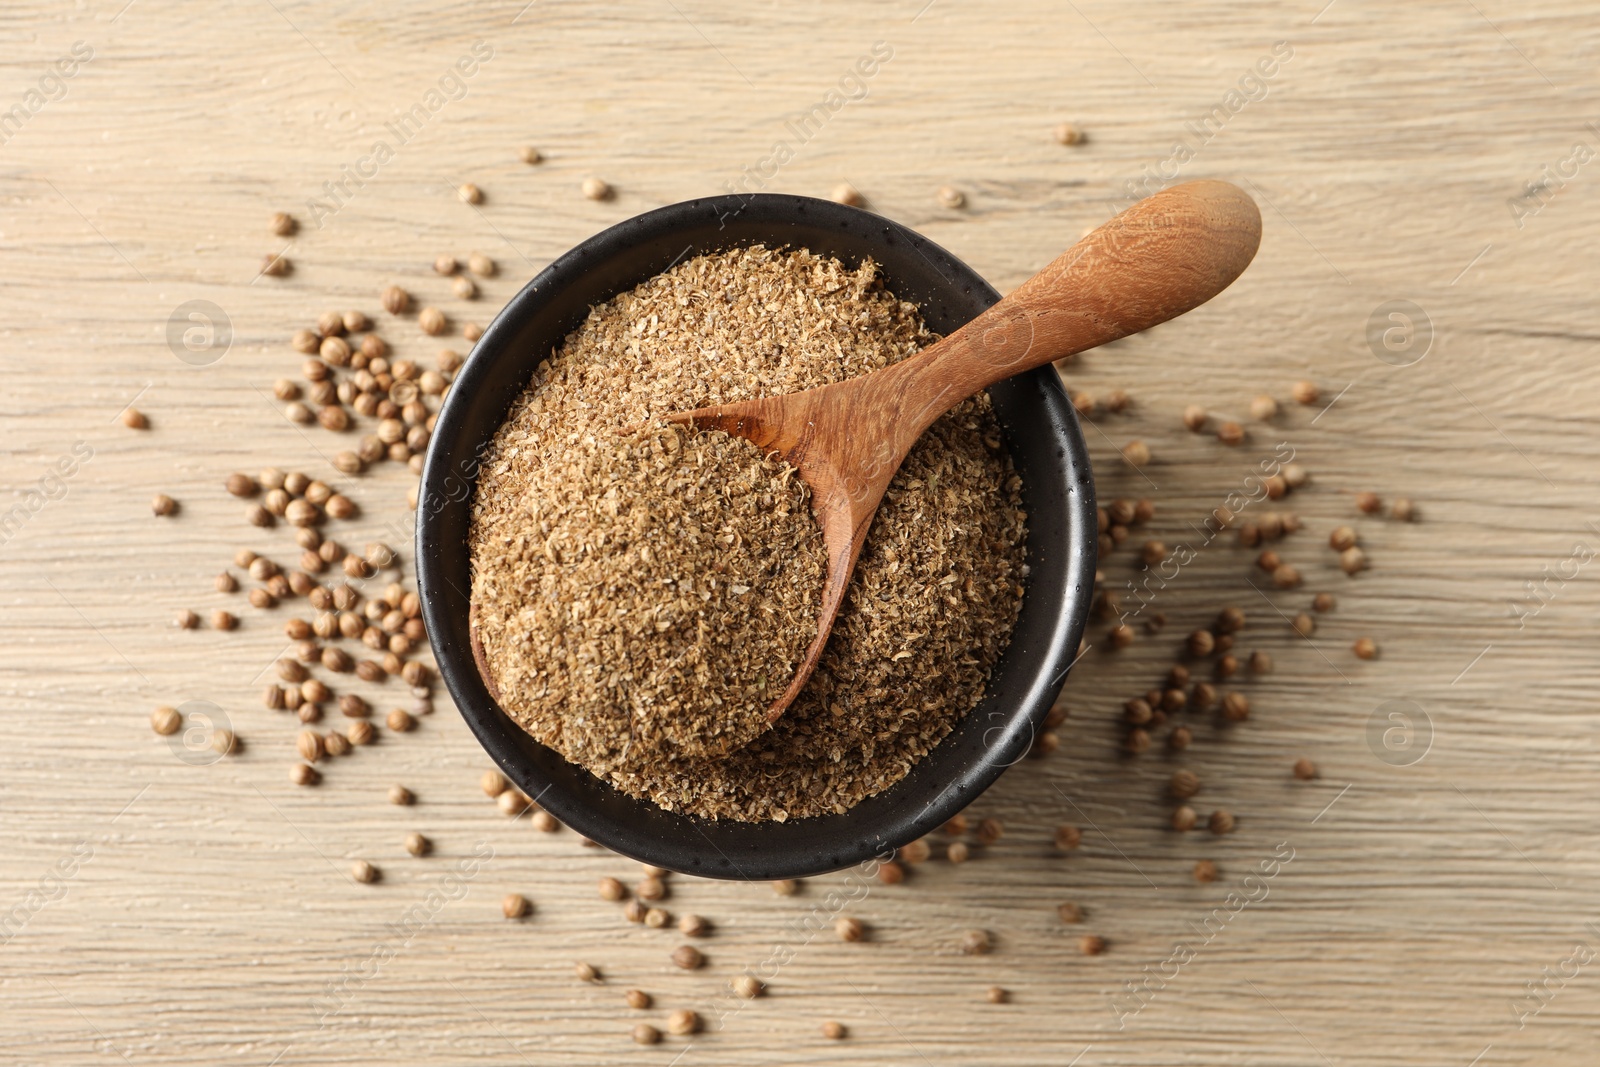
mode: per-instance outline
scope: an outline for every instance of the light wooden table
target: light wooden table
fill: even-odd
[[[0,917],[0,1058],[11,1063],[355,1063],[1589,1064],[1600,992],[1595,720],[1596,505],[1596,188],[1600,142],[1600,19],[1574,0],[1527,8],[1499,0],[1163,5],[928,2],[722,6],[691,0],[438,4],[92,0],[7,7],[0,121],[4,511],[76,448],[93,454],[0,544]],[[796,933],[845,875],[814,879],[792,899],[755,886],[674,879],[670,908],[714,919],[705,971],[677,972],[667,960],[679,937],[626,924],[593,890],[602,874],[635,879],[634,864],[501,818],[475,784],[487,761],[447,703],[414,734],[340,762],[317,791],[287,785],[294,729],[259,705],[260,677],[281,646],[277,621],[249,611],[237,634],[174,631],[173,612],[221,606],[210,580],[240,545],[284,546],[244,524],[222,478],[273,463],[328,476],[329,434],[298,431],[276,412],[269,383],[298,365],[286,337],[325,308],[376,309],[379,286],[397,279],[480,321],[551,257],[613,221],[736,182],[787,138],[794,152],[767,187],[821,195],[844,179],[1008,289],[1107,216],[1145,171],[1239,181],[1263,204],[1262,254],[1234,290],[1180,322],[1078,360],[1069,384],[1096,394],[1125,387],[1134,406],[1087,429],[1105,496],[1149,495],[1160,509],[1150,533],[1174,545],[1284,440],[1315,478],[1288,502],[1308,527],[1283,547],[1308,584],[1277,592],[1232,544],[1208,547],[1157,600],[1168,630],[1117,655],[1092,650],[1070,681],[1060,752],[1014,768],[973,810],[1005,820],[1007,837],[962,867],[934,861],[851,907],[874,931],[863,945]],[[1253,718],[1226,732],[1201,723],[1186,758],[1117,756],[1119,703],[1158,679],[1183,635],[1229,603],[1250,613],[1242,647],[1271,650],[1279,669],[1250,687]],[[632,1019],[719,1005],[728,977],[767,958],[777,944],[794,949],[770,990],[694,1040],[636,1049]],[[153,705],[214,701],[247,743],[240,756],[206,766],[182,761],[145,721]],[[1348,580],[1323,542],[1362,489],[1416,500],[1420,522],[1359,519],[1373,569]],[[167,321],[187,301],[211,301],[232,324],[226,356],[201,367],[174,358]],[[1231,837],[1167,832],[1163,782],[1182,763],[1206,781],[1197,805],[1238,814]],[[1186,402],[1240,418],[1261,391],[1287,404],[1238,451],[1181,430]],[[435,253],[473,248],[502,263],[477,306],[452,300],[427,268]],[[394,466],[348,485],[365,510],[355,542],[405,518],[407,478]],[[784,121],[821,100],[879,40],[893,55],[803,144]],[[479,40],[493,54],[402,143],[384,125],[419,102]],[[1375,309],[1400,299],[1421,308],[1423,328],[1380,361],[1366,336]],[[1341,599],[1308,645],[1284,621],[1324,588]],[[1138,436],[1155,451],[1147,479],[1118,464],[1114,449]],[[486,856],[454,900],[426,902],[475,849]],[[255,278],[261,255],[285,247],[297,270],[286,279]],[[1176,172],[1166,162],[1209,113],[1212,135]],[[1061,858],[1048,845],[1060,822],[1084,827],[1083,849]],[[527,923],[501,920],[498,900],[515,889],[537,904]],[[994,933],[993,954],[962,957],[954,944],[971,927]],[[1296,408],[1286,394],[1303,377],[1338,403]],[[353,885],[344,870],[358,856],[384,867],[382,884]],[[68,81],[47,77],[80,40],[93,54]],[[1394,701],[1410,701],[1413,735],[1383,734]],[[401,354],[430,359],[435,342],[390,329]],[[620,995],[634,985],[656,994],[657,1010],[631,1014]],[[1049,135],[1059,121],[1080,123],[1089,142],[1066,149]],[[303,219],[291,242],[265,230],[278,208]],[[610,203],[577,195],[587,174],[616,185]],[[438,842],[425,861],[400,850],[413,828]],[[1281,41],[1271,75],[1227,96]],[[157,490],[183,502],[172,521],[149,516]],[[142,434],[116,421],[131,401],[153,420]],[[385,803],[391,781],[416,790],[415,809]],[[468,179],[487,191],[478,211],[452,195]],[[967,193],[964,211],[936,206],[943,183]],[[1101,958],[1077,953],[1081,932],[1108,938]],[[1293,851],[1270,879],[1245,881],[1259,863]],[[1309,784],[1288,774],[1302,754],[1323,769]],[[1215,885],[1190,879],[1200,857],[1221,865]],[[1360,634],[1382,645],[1374,663],[1349,652]],[[578,959],[602,968],[603,985],[573,980]],[[1132,575],[1127,548],[1106,564],[1114,583]],[[1082,928],[1057,921],[1065,899],[1086,909]],[[821,1039],[824,1018],[849,1025],[848,1041]],[[371,175],[329,199],[346,166]],[[539,168],[516,160],[522,143],[548,154]],[[1128,983],[1155,991],[1135,1013]],[[1229,913],[1229,892],[1262,898]]]

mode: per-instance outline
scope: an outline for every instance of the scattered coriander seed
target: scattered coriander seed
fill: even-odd
[[[310,786],[318,784],[321,779],[321,775],[314,767],[307,763],[298,762],[291,765],[290,772],[290,780],[293,784],[301,786]]]
[[[1211,833],[1219,836],[1232,832],[1235,827],[1235,820],[1232,814],[1224,809],[1218,809],[1211,814],[1208,821],[1208,827]]]
[[[602,201],[610,199],[613,194],[613,189],[606,181],[592,176],[584,179],[581,184],[581,191],[583,196],[593,201]]]
[[[1197,711],[1206,711],[1216,702],[1216,692],[1214,686],[1206,682],[1198,682],[1190,694],[1190,706]]]
[[[399,806],[411,806],[415,801],[415,797],[411,790],[402,785],[397,784],[391,786],[388,793],[388,799],[390,803]]]
[[[1294,588],[1301,584],[1301,575],[1297,568],[1287,563],[1283,563],[1272,571],[1273,582],[1276,587],[1282,589]]]
[[[659,1043],[662,1037],[661,1032],[655,1027],[647,1023],[639,1023],[633,1027],[631,1034],[634,1042],[641,1045],[654,1045]]]
[[[447,321],[445,315],[439,309],[432,307],[425,307],[418,313],[418,324],[424,333],[434,337],[444,333],[447,327]]]
[[[354,745],[363,746],[373,743],[376,738],[376,730],[368,720],[355,720],[346,729],[346,737]]]
[[[925,840],[919,839],[909,842],[900,848],[897,853],[898,858],[907,863],[914,864],[925,862],[931,855],[931,848]]]
[[[707,936],[710,931],[710,924],[703,917],[690,913],[680,917],[677,924],[679,932],[686,936],[697,937]]]
[[[269,225],[272,233],[278,236],[291,236],[297,228],[296,220],[288,213],[280,211],[275,213],[270,217]]]
[[[993,941],[991,936],[986,930],[974,929],[963,933],[960,939],[959,947],[962,954],[971,955],[986,954],[990,952],[993,946]]]
[[[1364,551],[1358,546],[1353,546],[1340,553],[1339,561],[1341,569],[1348,575],[1354,575],[1366,567],[1366,557]]]
[[[937,200],[940,206],[950,209],[959,209],[965,205],[966,200],[965,195],[958,189],[947,185],[939,188],[937,192]]]
[[[1082,143],[1085,139],[1084,133],[1077,127],[1069,123],[1061,123],[1053,129],[1053,137],[1060,145],[1071,146]]]
[[[1193,772],[1186,769],[1182,769],[1173,773],[1169,783],[1170,792],[1175,798],[1184,799],[1192,797],[1199,791],[1201,784],[1199,777]]]
[[[1141,548],[1141,560],[1146,566],[1153,567],[1157,565],[1167,558],[1168,551],[1163,541],[1152,539],[1145,542]]]
[[[1375,514],[1381,510],[1382,504],[1377,494],[1369,491],[1364,491],[1356,494],[1355,501],[1358,510],[1365,514]]]
[[[1305,467],[1297,463],[1288,463],[1280,470],[1284,480],[1291,489],[1298,489],[1308,484],[1310,477]]]
[[[945,856],[949,862],[958,864],[966,862],[970,855],[970,847],[964,842],[958,841],[949,845]]]
[[[1354,642],[1352,649],[1355,655],[1362,660],[1371,660],[1377,658],[1379,650],[1375,641],[1369,637],[1361,637]]]
[[[509,893],[503,897],[501,905],[503,916],[508,919],[520,919],[525,917],[531,912],[531,902],[524,895],[517,893]],[[411,835],[420,838],[421,835]],[[410,841],[408,837],[408,850]]]
[[[413,856],[420,857],[431,851],[432,843],[426,836],[420,833],[414,832],[407,835],[404,841],[404,846],[407,852]]]
[[[1153,711],[1149,702],[1143,698],[1136,697],[1124,702],[1124,719],[1131,725],[1139,726],[1148,724],[1153,719]]]
[[[273,277],[279,277],[287,275],[292,269],[290,261],[280,254],[268,253],[262,257],[262,265],[259,272],[263,275]]]
[[[1222,709],[1224,717],[1230,721],[1238,722],[1248,719],[1250,712],[1250,706],[1248,698],[1242,693],[1236,692],[1229,692],[1222,699]]]
[[[1146,466],[1151,460],[1151,453],[1149,447],[1141,440],[1133,440],[1121,449],[1122,459],[1131,466],[1138,468]]]
[[[1194,809],[1186,804],[1174,809],[1170,818],[1170,826],[1174,831],[1185,832],[1192,830],[1198,822],[1198,816]]]
[[[1111,412],[1120,414],[1127,409],[1131,401],[1127,391],[1120,389],[1113,389],[1106,395],[1105,402],[1106,409]]]
[[[1198,883],[1205,884],[1214,882],[1218,875],[1218,870],[1216,865],[1213,861],[1204,859],[1196,862],[1193,868],[1193,878]]]
[[[481,277],[491,277],[497,273],[497,266],[494,260],[482,253],[474,252],[469,255],[467,262],[468,268],[474,275]]]
[[[276,606],[277,598],[266,588],[254,588],[249,591],[248,598],[251,605],[259,609],[269,609]]]
[[[975,835],[979,843],[985,845],[992,845],[999,841],[1004,835],[1004,824],[997,818],[985,818],[978,823]]]
[[[1103,953],[1107,947],[1107,943],[1104,938],[1094,935],[1087,935],[1079,939],[1078,947],[1081,953],[1087,956],[1097,956]]]
[[[1097,407],[1097,402],[1091,394],[1079,390],[1071,395],[1071,401],[1074,408],[1080,416],[1087,418],[1094,414]]]
[[[955,836],[965,833],[968,828],[968,821],[965,815],[959,813],[947,820],[942,829],[945,834]]]
[[[1141,728],[1134,728],[1127,736],[1124,743],[1124,747],[1130,754],[1137,755],[1141,754],[1148,750],[1151,744],[1151,736],[1148,730]]]
[[[1250,672],[1257,675],[1267,674],[1272,672],[1274,665],[1271,655],[1264,651],[1257,650],[1251,653],[1247,661],[1247,665]]]
[[[1269,421],[1277,416],[1279,412],[1279,406],[1276,400],[1268,395],[1259,395],[1252,400],[1250,409],[1252,417],[1258,421]]]
[[[469,182],[459,186],[457,190],[458,199],[463,203],[475,205],[481,203],[483,199],[482,191],[476,184]]]
[[[593,966],[585,962],[574,963],[574,975],[581,981],[593,983],[600,981],[600,972]]]
[[[644,918],[644,925],[650,928],[657,929],[664,928],[670,921],[670,914],[662,908],[650,907],[646,911]]]
[[[137,409],[129,407],[122,412],[121,417],[122,424],[127,428],[139,430],[147,429],[149,425],[147,417]]]
[[[237,580],[229,571],[224,570],[218,574],[214,580],[214,587],[218,592],[227,593],[236,592],[239,588]]]
[[[1192,404],[1185,407],[1182,418],[1186,428],[1193,432],[1200,432],[1205,428],[1208,417],[1206,410],[1198,405]]]
[[[1167,740],[1167,747],[1174,751],[1183,751],[1190,747],[1193,739],[1192,732],[1187,726],[1177,725],[1169,734]]]
[[[1077,924],[1082,922],[1084,915],[1080,906],[1074,902],[1065,902],[1057,906],[1057,915],[1062,922],[1068,924]]]
[[[625,994],[625,999],[628,1007],[637,1010],[642,1010],[650,1008],[654,999],[646,992],[636,989],[630,989]]]
[[[364,860],[357,860],[352,863],[350,870],[351,876],[359,883],[371,883],[377,881],[380,875],[379,869],[369,862]]]
[[[675,949],[671,955],[672,962],[681,969],[692,970],[700,968],[705,962],[705,956],[694,946],[685,944]]]
[[[459,263],[453,255],[441,254],[434,259],[433,268],[436,274],[447,276],[454,275],[459,268]]]
[[[294,401],[286,405],[284,409],[285,416],[289,421],[303,425],[308,424],[316,419],[316,416],[307,405],[298,401]]]
[[[661,879],[653,877],[647,877],[641,881],[635,890],[635,895],[642,900],[652,902],[664,899],[666,895],[665,883]]]
[[[1318,770],[1314,762],[1307,758],[1300,758],[1293,766],[1293,773],[1296,778],[1302,780],[1311,780],[1317,777]]]
[[[821,1026],[821,1032],[824,1038],[831,1040],[842,1040],[848,1035],[847,1027],[836,1021],[830,1020],[824,1022]]]
[[[764,984],[753,976],[748,974],[741,974],[734,977],[730,983],[732,989],[740,997],[746,999],[755,999],[763,993],[765,988]]]
[[[1061,851],[1071,851],[1077,849],[1081,844],[1082,835],[1079,827],[1071,825],[1064,824],[1057,827],[1054,837],[1054,846]]]
[[[153,497],[151,506],[153,513],[157,516],[171,516],[177,512],[179,505],[173,498],[165,494],[158,494]]]
[[[482,335],[482,327],[474,322],[466,322],[462,328],[462,334],[465,339],[471,342],[477,341]]]
[[[509,817],[519,816],[527,810],[529,803],[528,798],[517,789],[509,788],[496,797],[496,804],[501,813]]]
[[[865,926],[860,920],[853,917],[841,917],[835,920],[834,927],[836,934],[840,940],[847,942],[860,942],[865,936]]]
[[[1209,630],[1199,629],[1194,631],[1188,636],[1186,644],[1190,655],[1200,657],[1209,655],[1215,649],[1215,637]]]
[[[1236,674],[1239,668],[1238,658],[1230,654],[1223,654],[1215,662],[1213,672],[1215,677],[1220,680],[1229,678]],[[1218,650],[1231,646],[1232,640],[1230,636],[1224,635],[1218,639]]]
[[[1269,548],[1264,550],[1257,556],[1256,565],[1261,569],[1270,573],[1276,571],[1283,563],[1277,551]]]
[[[410,295],[402,288],[396,285],[389,285],[381,292],[380,299],[382,305],[389,313],[397,315],[404,313],[409,309],[411,302]]]
[[[451,282],[453,294],[459,299],[468,300],[476,299],[478,295],[478,288],[471,278],[464,276],[458,276]]]
[[[793,879],[782,879],[771,881],[771,888],[778,896],[793,896],[798,892],[799,884],[797,880]]]
[[[545,810],[535,810],[530,819],[530,824],[537,831],[547,833],[553,833],[559,830],[561,825],[557,819]]]
[[[189,630],[197,628],[200,623],[200,618],[198,614],[191,610],[187,609],[182,609],[177,614],[175,618],[176,625],[181,629]]]
[[[1414,505],[1410,499],[1402,497],[1394,500],[1391,505],[1391,515],[1395,520],[1406,522],[1413,521],[1415,513]]]
[[[837,184],[831,191],[829,198],[835,202],[846,206],[859,207],[865,203],[864,197],[855,187],[847,182]]]
[[[1317,593],[1312,600],[1312,605],[1313,609],[1320,613],[1324,613],[1334,610],[1337,603],[1336,599],[1332,594],[1326,593]]]
[[[598,891],[601,899],[613,902],[623,900],[627,895],[627,889],[621,881],[613,877],[602,877],[598,884]]]
[[[1125,649],[1133,643],[1135,633],[1132,627],[1126,624],[1119,624],[1112,627],[1108,633],[1109,640],[1114,649]]]
[[[218,610],[213,612],[211,619],[212,625],[216,630],[230,631],[236,628],[238,621],[233,614],[224,610]]]
[[[986,998],[989,1003],[998,1004],[1006,1003],[1009,998],[1009,994],[1004,988],[997,986],[990,986],[986,992]]]
[[[1242,444],[1245,439],[1245,432],[1242,426],[1236,422],[1226,421],[1219,426],[1217,432],[1217,438],[1223,445],[1234,446]]]
[[[325,748],[322,736],[312,730],[302,730],[297,737],[296,744],[300,757],[308,763],[314,763],[325,756]]]
[[[175,708],[168,706],[159,706],[152,712],[150,720],[153,731],[157,734],[163,736],[169,736],[176,732],[182,726],[182,715]]]
[[[1329,540],[1330,547],[1341,552],[1356,545],[1358,540],[1358,536],[1355,530],[1348,526],[1341,526],[1334,529],[1330,535]]]
[[[524,146],[518,149],[518,155],[522,162],[530,165],[534,165],[543,161],[543,157],[539,150],[531,146]]]
[[[346,735],[331,731],[323,739],[324,748],[329,756],[336,757],[348,755],[352,749],[352,745]]]
[[[1296,615],[1291,624],[1295,632],[1301,636],[1307,638],[1311,637],[1315,632],[1316,625],[1314,619],[1308,614],[1302,612]]]
[[[416,725],[416,719],[404,709],[397,708],[389,711],[386,721],[389,728],[397,732],[408,732],[414,729]]]
[[[646,905],[636,900],[629,900],[623,906],[623,916],[626,921],[633,923],[642,923],[648,910]]]
[[[877,876],[880,883],[887,885],[894,885],[903,882],[905,877],[905,869],[898,863],[892,860],[880,864],[877,870]]]
[[[1320,399],[1320,389],[1315,383],[1308,381],[1298,381],[1292,388],[1292,394],[1296,402],[1305,405],[1315,404]]]

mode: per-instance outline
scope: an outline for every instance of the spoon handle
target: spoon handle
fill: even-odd
[[[1086,236],[1028,281],[959,330],[899,366],[898,426],[911,441],[948,408],[994,383],[1076,353],[1149,328],[1191,310],[1218,294],[1242,273],[1258,249],[1261,231],[1260,213],[1248,194],[1227,182],[1200,180],[1177,185],[1136,203]]]

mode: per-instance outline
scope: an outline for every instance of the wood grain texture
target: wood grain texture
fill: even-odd
[[[730,7],[701,3],[249,4],[95,2],[6,6],[0,108],[39,106],[0,128],[2,513],[79,446],[93,451],[1,545],[0,916],[0,1048],[16,1063],[660,1063],[1523,1064],[1590,1063],[1600,979],[1574,946],[1598,946],[1594,615],[1596,340],[1597,19],[1583,2],[1280,5],[815,4]],[[1010,289],[1126,201],[1145,176],[1234,180],[1263,205],[1263,248],[1244,281],[1182,320],[1075,359],[1071,387],[1132,394],[1131,410],[1086,425],[1103,497],[1151,496],[1159,516],[1134,534],[1197,550],[1152,604],[1168,627],[1117,655],[1091,649],[1069,682],[1061,750],[1010,771],[972,811],[1005,820],[1007,836],[960,867],[936,861],[848,906],[874,933],[859,945],[804,931],[847,875],[814,880],[789,899],[758,886],[675,880],[668,908],[714,919],[704,971],[673,969],[675,936],[626,924],[593,884],[633,865],[499,817],[475,785],[486,760],[446,703],[414,733],[347,759],[317,791],[287,785],[294,730],[259,706],[259,677],[281,648],[279,619],[247,611],[236,634],[171,630],[174,611],[222,606],[209,581],[241,544],[283,552],[288,536],[248,528],[221,480],[271,463],[329,475],[330,434],[299,431],[279,415],[269,384],[298,365],[287,336],[326,308],[376,309],[379,287],[398,280],[462,320],[483,320],[547,260],[603,226],[658,205],[734,186],[822,194],[841,180]],[[1226,732],[1201,721],[1185,758],[1118,756],[1120,702],[1159,680],[1185,634],[1228,603],[1250,614],[1240,647],[1271,650],[1277,672],[1248,684],[1254,715]],[[1288,501],[1308,525],[1283,548],[1308,581],[1290,593],[1263,586],[1246,549],[1201,542],[1194,527],[1285,441],[1315,481]],[[635,1049],[622,990],[648,988],[659,1007],[715,1006],[729,976],[770,958],[788,945],[770,991],[695,1040]],[[207,767],[182,762],[145,722],[152,705],[215,701],[246,742],[239,756]],[[1251,396],[1317,380],[1331,407],[1294,407],[1235,451],[1181,429],[1185,403],[1244,420]],[[1359,520],[1372,570],[1346,579],[1322,543],[1364,488],[1415,499],[1421,521]],[[232,347],[210,366],[181,363],[167,344],[168,317],[189,300],[213,301],[232,322]],[[1180,762],[1205,780],[1197,805],[1238,814],[1229,838],[1168,833],[1162,784]],[[1431,748],[1408,767],[1384,762],[1368,739],[1375,712],[1409,699],[1431,722]],[[407,478],[393,467],[347,486],[364,509],[350,543],[404,525]],[[503,265],[475,305],[454,300],[427,268],[436,253],[473,248]],[[1381,362],[1367,340],[1373,311],[1395,299],[1420,306],[1429,328]],[[1201,930],[1250,869],[1292,847],[1261,901]],[[1309,647],[1284,622],[1321,588],[1340,596]],[[459,899],[427,903],[457,863],[492,847]],[[494,54],[428,107],[428,95],[480,39]],[[1118,1029],[1113,1007],[1150,974],[1159,991]],[[498,916],[504,892],[527,892],[536,912],[519,925]],[[1156,458],[1142,474],[1120,465],[1116,449],[1139,437]],[[956,940],[970,927],[994,932],[992,955],[960,956]],[[430,360],[438,341],[389,329],[400,355]],[[1057,857],[1049,840],[1063,821],[1084,827],[1083,848]],[[68,81],[45,80],[79,40],[94,51]],[[286,247],[293,275],[256,280],[261,255]],[[280,243],[265,224],[281,208],[301,216],[302,232]],[[822,101],[828,119],[801,138],[786,121]],[[893,51],[871,76],[846,77],[878,40]],[[374,887],[345,877],[357,856],[385,869]],[[400,849],[412,829],[439,843],[426,861]],[[1133,578],[1133,545],[1106,563],[1114,583]],[[1060,924],[1054,906],[1070,898],[1088,913],[1082,928]],[[142,434],[115,421],[131,400],[152,418]],[[588,174],[616,186],[605,203],[578,195]],[[148,514],[156,491],[183,503],[174,520]],[[1062,120],[1090,135],[1069,149],[1049,137]],[[417,791],[411,810],[384,802],[396,780]],[[1076,953],[1082,931],[1108,938],[1103,957]],[[386,127],[421,103],[423,114],[403,140]],[[1199,887],[1188,870],[1213,857],[1222,878]],[[453,196],[466,179],[486,190],[476,211]],[[1358,662],[1348,645],[1365,633],[1384,654]],[[1323,768],[1310,784],[1288,775],[1302,754]],[[938,207],[941,184],[966,192],[965,210]],[[349,995],[331,1015],[315,999],[342,982]],[[602,985],[575,982],[574,960],[602,968]],[[844,1043],[817,1035],[828,1017],[852,1028]],[[517,161],[524,142],[548,154],[539,168]],[[1174,968],[1174,944],[1204,944]],[[830,90],[860,98],[827,111]]]

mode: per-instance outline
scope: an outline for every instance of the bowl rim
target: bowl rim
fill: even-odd
[[[504,420],[504,410],[485,434],[471,406],[501,359],[526,359],[528,375],[550,352],[530,358],[517,339],[588,274],[650,241],[675,233],[702,230],[714,216],[719,232],[727,225],[800,226],[816,234],[797,233],[793,240],[755,237],[687,247],[677,256],[760,243],[801,248],[836,227],[872,228],[884,248],[905,242],[938,270],[950,299],[992,304],[1000,296],[976,271],[927,238],[885,217],[825,200],[782,194],[733,194],[679,202],[636,215],[596,233],[553,260],[504,305],[473,347],[439,409],[421,477],[416,514],[416,570],[424,619],[442,679],[476,739],[517,787],[575,831],[615,851],[653,865],[704,876],[748,880],[808,876],[887,856],[900,845],[930,832],[972,801],[1030,750],[1036,732],[1076,659],[1087,617],[1098,548],[1093,480],[1087,449],[1062,382],[1049,365],[990,388],[1025,388],[1036,400],[1057,446],[1055,463],[1064,482],[1063,522],[1070,536],[1064,559],[1063,601],[1048,619],[1048,638],[1030,654],[1026,697],[1003,712],[987,712],[996,723],[981,732],[982,750],[918,810],[888,818],[872,833],[855,833],[823,854],[799,858],[780,848],[739,851],[737,860],[715,840],[733,828],[761,827],[779,837],[785,828],[851,818],[851,814],[897,792],[963,728],[964,719],[896,782],[844,813],[782,822],[746,823],[667,812],[578,770],[608,805],[644,805],[658,813],[693,824],[704,844],[686,849],[682,841],[626,824],[544,781],[524,754],[528,745],[560,758],[527,735],[489,694],[464,635],[470,597],[448,575],[443,517],[472,505],[480,455],[465,458],[451,454],[451,443],[464,436],[490,441]],[[1009,647],[991,671],[983,696],[967,717],[983,709],[1014,649]],[[612,288],[590,306],[660,273],[669,263]],[[564,337],[578,323],[568,323],[558,333]],[[1016,646],[1021,615],[1011,641]],[[1033,556],[1031,520],[1028,553]]]

